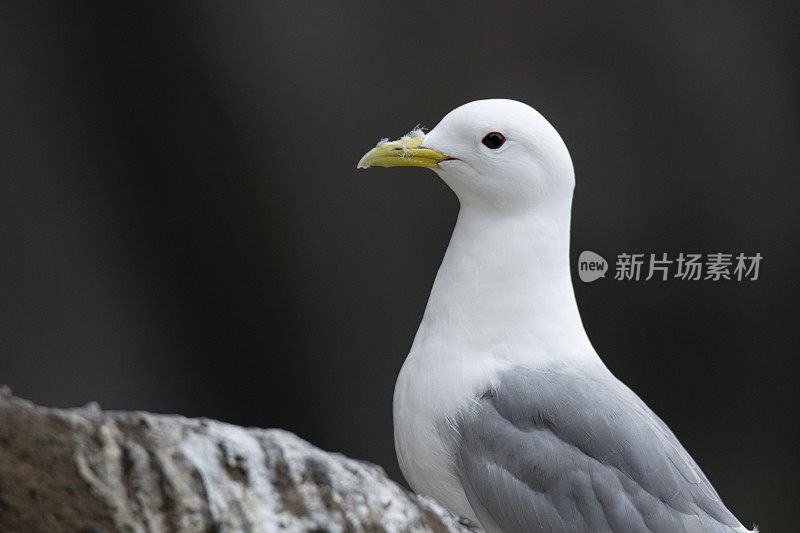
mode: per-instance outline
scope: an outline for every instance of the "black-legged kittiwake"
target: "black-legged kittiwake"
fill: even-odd
[[[747,532],[725,505],[701,470],[662,420],[608,370],[591,345],[582,325],[571,282],[569,256],[571,202],[575,180],[572,162],[564,142],[550,123],[531,107],[515,101],[498,99],[472,102],[454,110],[426,135],[418,130],[395,142],[383,141],[363,157],[357,166],[420,166],[432,168],[458,196],[460,209],[451,240],[433,286],[422,322],[398,378],[394,396],[395,445],[401,469],[414,491],[436,500],[455,513],[479,522],[487,531],[620,532]]]

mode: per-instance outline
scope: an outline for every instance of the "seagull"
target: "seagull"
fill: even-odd
[[[511,99],[474,100],[450,112],[427,135],[418,129],[396,141],[382,141],[362,157],[357,168],[404,166],[430,167],[455,193],[460,204],[457,221],[416,336],[396,382],[393,404],[395,446],[401,470],[414,492],[434,499],[454,513],[481,524],[488,532],[748,532],[723,503],[709,481],[666,424],[603,364],[584,330],[571,283],[569,253],[571,205],[575,180],[570,154],[555,128],[533,108]]]

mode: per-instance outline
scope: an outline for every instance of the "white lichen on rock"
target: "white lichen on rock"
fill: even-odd
[[[262,532],[285,531],[408,531],[465,532],[471,529],[433,502],[413,495],[388,479],[380,467],[318,449],[291,433],[276,429],[247,429],[217,421],[137,412],[104,412],[95,405],[76,409],[47,409],[11,396],[7,388],[0,392],[0,531],[121,531],[144,532],[179,531]]]

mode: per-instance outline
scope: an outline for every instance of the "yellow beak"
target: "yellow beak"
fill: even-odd
[[[381,143],[364,155],[358,163],[357,168],[368,168],[372,166],[392,167],[397,166],[412,166],[434,168],[439,168],[438,163],[445,160],[454,159],[437,151],[421,147],[424,136],[406,138],[394,141]]]

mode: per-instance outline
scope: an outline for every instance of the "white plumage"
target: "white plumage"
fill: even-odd
[[[449,113],[429,134],[381,144],[362,158],[359,167],[411,165],[431,167],[458,196],[461,206],[454,232],[433,286],[420,327],[396,383],[394,399],[395,444],[401,469],[414,491],[434,498],[454,512],[478,521],[489,531],[746,531],[721,502],[708,481],[668,428],[628,389],[610,374],[592,347],[582,325],[571,282],[569,262],[570,220],[574,173],[569,153],[558,133],[536,110],[511,100],[483,100],[464,105]]]

